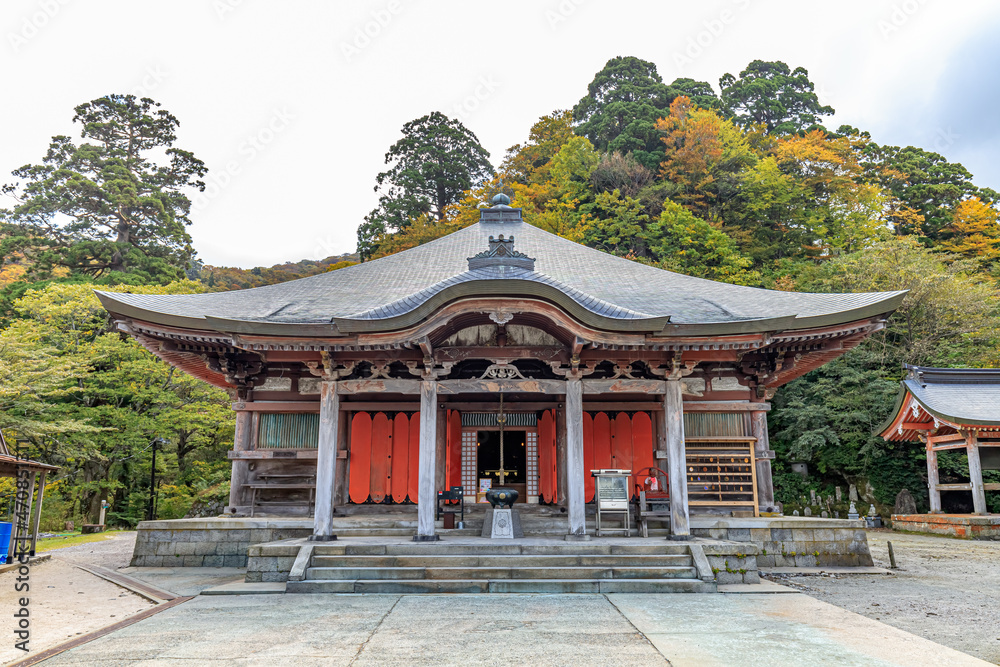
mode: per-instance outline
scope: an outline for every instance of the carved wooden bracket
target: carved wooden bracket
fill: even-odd
[[[264,381],[265,367],[263,359],[258,355],[248,356],[248,353],[223,352],[218,354],[204,354],[200,355],[209,370],[222,375],[227,382],[235,387],[236,394],[239,399],[244,399],[253,388]]]
[[[422,363],[414,361],[409,361],[405,362],[408,369],[411,374],[425,380],[431,380],[446,378],[451,372],[454,362],[443,362],[440,364],[435,364],[433,360],[428,358]]]
[[[580,366],[578,356],[574,364],[571,360],[571,366],[568,368],[562,366],[561,362],[555,361],[549,363],[551,370],[557,375],[569,379],[578,379],[593,374],[596,370],[596,364],[594,367]]]
[[[346,378],[353,373],[358,362],[352,361],[341,364],[334,360],[331,354],[326,351],[322,351],[320,362],[312,361],[304,362],[311,375],[316,376],[328,381]]]
[[[526,379],[515,365],[507,363],[497,362],[488,367],[480,379]]]
[[[649,369],[652,374],[667,380],[679,380],[692,374],[698,365],[698,361],[682,361],[676,357],[671,360],[671,365],[668,367],[655,367],[649,364]]]
[[[384,378],[389,380],[390,362],[386,362],[380,363],[372,362],[370,371],[371,371],[370,379]]]
[[[623,378],[632,379],[637,379],[632,374],[633,370],[633,366],[631,363],[624,366],[624,367],[618,364],[614,364],[613,368],[614,374],[613,379]]]

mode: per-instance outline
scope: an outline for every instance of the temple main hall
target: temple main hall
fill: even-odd
[[[311,540],[334,540],[336,518],[356,508],[415,515],[414,540],[435,541],[443,530],[436,516],[437,494],[461,487],[467,507],[476,505],[485,486],[515,488],[524,507],[549,506],[564,522],[566,538],[587,539],[595,494],[593,469],[628,470],[630,494],[657,487],[667,496],[670,516],[662,521],[671,538],[685,540],[698,517],[714,520],[778,516],[772,485],[767,420],[769,400],[782,385],[842,355],[882,327],[905,293],[816,294],[756,289],[681,275],[594,250],[534,227],[500,193],[474,225],[398,254],[291,282],[239,291],[185,295],[98,294],[119,327],[168,364],[231,392],[236,423],[228,517],[295,517],[311,521]]]

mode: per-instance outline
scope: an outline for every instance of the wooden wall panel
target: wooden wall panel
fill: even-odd
[[[351,429],[349,495],[351,502],[359,504],[367,501],[369,495],[372,423],[371,416],[365,412],[359,412],[354,416]]]
[[[379,412],[373,417],[372,424],[370,472],[370,485],[369,492],[373,503],[382,503],[389,493],[389,459],[392,448],[392,428],[387,415],[383,412]]]
[[[396,413],[393,423],[393,436],[389,472],[391,496],[395,503],[401,503],[405,501],[408,492],[409,454],[409,420],[404,412]]]

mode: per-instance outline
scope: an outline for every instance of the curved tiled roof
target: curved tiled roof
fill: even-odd
[[[885,437],[900,435],[891,431],[892,425],[897,422],[901,410],[905,409],[908,394],[931,416],[954,425],[973,427],[977,426],[990,427],[1000,426],[1000,369],[948,369],[912,366],[906,366],[908,373],[901,386],[892,415],[878,430]]]
[[[428,308],[462,296],[528,296],[552,300],[589,325],[611,330],[660,331],[668,322],[674,329],[712,329],[715,333],[754,332],[826,326],[889,313],[898,306],[905,292],[822,294],[783,292],[732,285],[678,274],[603,253],[544,231],[522,221],[497,223],[482,221],[440,239],[394,255],[331,272],[284,283],[246,290],[192,295],[149,295],[98,292],[104,306],[113,313],[168,325],[217,330],[241,321],[243,331],[335,324],[347,330],[384,330],[408,326],[426,316]],[[488,248],[490,236],[514,234],[517,251],[536,259],[534,270],[512,266],[491,266],[469,271],[467,259]]]

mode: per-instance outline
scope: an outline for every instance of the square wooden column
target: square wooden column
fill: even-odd
[[[983,486],[982,471],[977,434],[974,430],[965,434],[972,495],[973,495],[974,513],[983,515],[988,514],[985,497],[985,491]]]
[[[564,420],[566,437],[564,472],[566,480],[565,485],[568,509],[569,531],[566,540],[585,540],[590,538],[586,534],[583,426],[582,383],[581,379],[568,379],[566,383],[566,395]]]
[[[756,438],[754,449],[755,469],[757,484],[757,497],[756,501],[760,512],[772,512],[776,510],[773,487],[771,464],[771,458],[773,454],[769,446],[769,438],[767,420],[767,413],[763,411],[754,411],[751,415],[751,435]]]
[[[930,513],[941,513],[941,494],[938,488],[939,480],[937,453],[934,449],[932,443],[928,442],[924,438],[926,449],[926,459],[928,482]]]
[[[325,380],[320,383],[320,410],[317,459],[314,522],[314,531],[310,541],[331,541],[337,539],[333,531],[333,521],[335,489],[335,481],[337,477],[337,466],[338,436],[340,432],[340,421],[342,416],[336,381]]]
[[[686,540],[690,535],[690,519],[688,502],[682,390],[680,379],[668,379],[665,383],[666,388],[664,397],[663,428],[666,444],[670,502],[670,539]]]
[[[34,515],[32,520],[30,556],[35,557],[36,544],[39,532],[39,528],[42,505],[46,481],[46,470],[41,470],[39,474],[37,490],[37,495],[35,503]]]
[[[247,495],[245,485],[249,483],[249,464],[247,460],[234,459],[232,463],[231,482],[229,505],[226,509],[226,513],[238,513],[247,505],[246,499]],[[248,411],[237,409],[234,436],[233,452],[238,455],[251,449],[252,435],[252,413]]]
[[[436,497],[438,412],[437,401],[437,383],[433,380],[423,380],[421,386],[419,460],[418,505],[418,528],[413,541],[432,541],[440,539],[435,532],[435,515]]]

